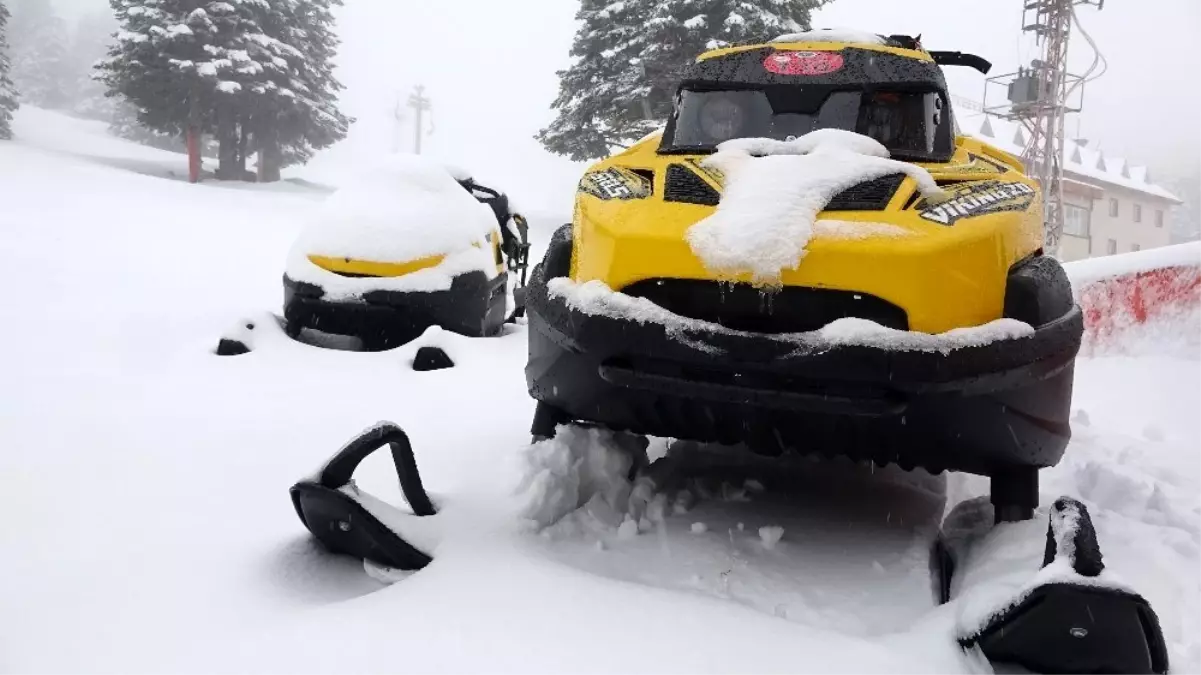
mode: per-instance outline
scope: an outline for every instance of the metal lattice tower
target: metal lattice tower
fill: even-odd
[[[1022,32],[1035,36],[1035,42],[1041,49],[1040,56],[1015,72],[987,79],[984,106],[986,113],[1020,122],[1025,131],[1025,146],[1022,158],[1028,171],[1039,181],[1043,194],[1045,213],[1044,252],[1049,255],[1057,255],[1064,222],[1062,180],[1063,172],[1066,114],[1080,112],[1081,104],[1072,105],[1069,100],[1078,89],[1082,103],[1084,78],[1067,72],[1067,57],[1075,6],[1089,4],[1101,8],[1105,0],[1023,0]],[[988,106],[988,90],[991,83],[1007,87],[1007,103],[995,106]]]

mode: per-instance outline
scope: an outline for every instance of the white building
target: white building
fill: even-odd
[[[1175,195],[1150,181],[1146,167],[1132,166],[1124,159],[1088,148],[1083,141],[1067,140],[1064,173],[1065,225],[1058,256],[1066,261],[1166,246],[1172,243],[1170,209],[1182,203]],[[977,138],[1020,157],[1027,139],[1025,130],[1018,124],[970,113],[960,119],[961,133]]]

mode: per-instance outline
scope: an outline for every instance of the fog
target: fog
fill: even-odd
[[[356,166],[396,148],[412,151],[414,129],[410,109],[399,123],[394,117],[397,101],[406,99],[414,85],[422,84],[433,103],[422,151],[460,164],[508,189],[528,209],[567,213],[581,166],[546,153],[532,136],[554,116],[549,106],[557,91],[556,71],[567,66],[578,4],[575,0],[459,0],[450,3],[419,0],[348,0],[339,13],[339,31],[344,41],[337,74],[348,87],[343,96],[343,110],[359,119],[347,140],[316,158],[308,169],[316,176]],[[1191,42],[1201,29],[1201,3],[1194,0],[1106,0],[1104,8],[1080,6],[1080,19],[1108,59],[1108,73],[1085,88],[1084,113],[1069,119],[1069,127],[1106,151],[1152,167],[1153,172],[1194,173],[1201,162],[1201,131],[1197,75],[1201,60]],[[815,27],[851,26],[881,33],[921,34],[928,49],[971,51],[995,63],[993,75],[1014,71],[1036,54],[1034,43],[1020,34],[1022,0],[836,0],[814,14]],[[977,101],[984,97],[984,77],[972,71],[953,69],[948,75],[952,92]],[[1074,72],[1085,71],[1093,54],[1080,34],[1073,35],[1070,63]],[[107,9],[105,0],[56,0],[64,14]],[[990,104],[1004,91],[990,90]]]

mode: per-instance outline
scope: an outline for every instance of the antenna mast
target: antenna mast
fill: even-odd
[[[1057,256],[1064,223],[1063,194],[1062,187],[1066,115],[1079,112],[1082,107],[1084,83],[1102,59],[1099,52],[1092,68],[1083,76],[1069,74],[1067,70],[1068,45],[1073,23],[1080,27],[1075,12],[1076,5],[1092,5],[1103,9],[1104,0],[1023,0],[1022,32],[1033,35],[1042,52],[1026,66],[1015,72],[989,78],[986,82],[984,109],[986,113],[1020,122],[1025,131],[1025,146],[1022,157],[1027,169],[1041,184],[1044,203],[1044,253]],[[990,83],[1007,87],[1007,102],[994,106],[988,106],[988,92]],[[1075,105],[1071,101],[1078,90],[1079,96]]]

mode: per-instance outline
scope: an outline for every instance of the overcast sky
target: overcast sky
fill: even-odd
[[[423,84],[432,102],[433,133],[424,138],[424,152],[464,165],[500,184],[529,208],[568,213],[581,166],[545,153],[532,136],[553,117],[549,105],[557,91],[556,70],[567,66],[577,0],[345,0],[338,28],[343,39],[339,75],[348,88],[343,97],[345,111],[359,119],[347,141],[314,161],[314,172],[353,164],[392,150],[394,139],[393,111],[398,97],[406,99],[415,84]],[[1201,58],[1194,40],[1201,31],[1201,0],[1106,0],[1104,8],[1079,7],[1081,21],[1109,60],[1108,74],[1086,87],[1084,113],[1068,123],[1106,151],[1164,170],[1193,171],[1201,161],[1201,98],[1198,93]],[[994,75],[1014,70],[1035,55],[1033,42],[1020,38],[1022,0],[835,0],[815,14],[814,27],[850,26],[880,33],[922,34],[926,48],[975,52],[995,63]],[[947,73],[953,93],[978,100],[984,96],[984,77],[962,68]],[[1072,70],[1083,71],[1093,59],[1091,51],[1080,34],[1073,34],[1071,61]],[[107,8],[107,0],[55,0],[65,10]],[[401,149],[413,149],[412,116],[402,122]],[[989,91],[990,102],[1004,90]]]

